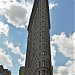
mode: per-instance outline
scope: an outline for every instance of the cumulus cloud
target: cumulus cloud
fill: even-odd
[[[20,27],[22,28],[26,25],[27,21],[28,18],[26,16],[27,12],[28,11],[20,6],[12,5],[10,9],[6,9],[5,14],[6,12],[6,17],[8,20],[7,21],[17,27],[17,28]],[[13,16],[12,17],[12,15],[13,15]]]
[[[54,46],[52,44],[51,47],[51,55],[52,65],[55,66],[55,62],[56,62],[54,58],[56,57],[56,50]]]
[[[4,24],[4,23],[0,21],[0,34],[5,34],[3,35],[8,36],[9,31],[9,27],[8,24]]]
[[[17,0],[17,2],[21,2],[21,0]]]
[[[12,1],[0,1],[0,6],[1,4],[0,9],[0,11],[3,11],[0,13],[4,12],[6,19],[7,17],[7,22],[12,24],[13,25],[17,28],[23,28],[28,25],[28,22],[29,18],[32,8],[32,4],[27,2],[25,3],[23,3],[23,0],[20,2],[22,3],[20,3],[15,0],[14,1],[10,2]],[[21,0],[19,0],[19,1],[20,1]]]
[[[54,74],[67,75],[75,75],[74,69],[75,67],[75,60],[73,61],[69,60],[65,65],[66,66],[63,66],[55,67],[54,72]]]
[[[25,60],[19,59],[18,58],[18,62],[19,62],[21,66],[25,66]]]
[[[25,0],[15,0],[20,3],[25,3],[27,1]]]
[[[6,9],[5,12],[5,17],[7,18],[7,22],[11,23],[12,24],[17,28],[23,28],[28,25],[28,22],[31,10],[32,6],[30,3],[26,3],[28,4],[15,4],[10,6],[10,9]]]
[[[4,64],[4,66],[11,66],[12,68],[13,65],[11,56],[6,54],[6,52],[2,49],[0,49],[0,62]]]
[[[16,48],[12,42],[10,42],[6,41],[5,43],[6,47],[12,50],[11,52],[15,53],[13,54],[17,54],[20,55],[23,59],[23,54],[22,54],[19,46],[16,46]]]
[[[54,69],[53,68],[54,72],[54,75],[75,75],[74,69],[75,65],[75,55],[74,57],[75,51],[75,31],[72,35],[66,36],[66,34],[62,32],[60,35],[56,35],[56,34],[52,36],[51,44],[52,58]],[[67,63],[63,66],[55,66],[55,62],[56,64],[54,57],[56,57],[56,52],[57,50],[62,53],[65,57],[69,57],[71,59],[67,61],[69,62],[65,62]],[[56,44],[57,46],[59,48],[56,48]]]
[[[25,66],[25,61],[26,55],[27,54],[23,55],[23,59],[21,58],[18,59],[18,63],[19,62],[21,66]]]
[[[49,9],[51,10],[52,9],[56,6],[59,5],[53,2],[52,1],[49,5]]]
[[[74,58],[75,50],[75,43],[74,45],[75,41],[75,33],[74,33],[68,37],[67,37],[65,33],[62,32],[61,35],[56,35],[56,34],[52,36],[52,39],[51,44],[56,44],[58,46],[58,50],[62,53],[64,53],[62,54],[66,56],[64,57],[69,57],[70,59],[74,59],[75,57]]]
[[[1,0],[0,3],[1,7],[0,5],[0,9],[4,12],[6,19],[7,17],[7,22],[11,23],[13,25],[17,28],[25,28],[23,27],[28,26],[29,19],[31,12],[32,8],[32,4],[27,1],[25,3],[25,0],[8,0],[4,1],[6,0]],[[58,5],[53,2],[52,1],[49,5],[49,7],[50,10],[54,7]],[[12,1],[12,2],[11,3],[11,1]],[[2,13],[2,12],[1,11],[1,13]]]

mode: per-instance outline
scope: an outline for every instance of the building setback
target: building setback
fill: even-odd
[[[2,65],[0,65],[0,75],[11,75],[11,71],[7,70],[9,69],[4,69]]]
[[[25,75],[53,75],[53,68],[51,62],[51,55],[50,40],[50,31],[49,33],[50,28],[50,24],[49,11],[49,7],[48,0],[34,0],[34,3],[30,19],[28,27],[28,34],[27,49],[26,55],[25,70]]]

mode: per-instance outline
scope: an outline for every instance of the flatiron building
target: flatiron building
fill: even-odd
[[[50,22],[49,11],[49,7],[48,0],[34,0],[34,3],[32,11],[30,18],[29,24],[28,27],[28,32],[27,47],[26,57],[25,68],[25,75],[53,75],[53,68],[51,62],[51,55],[50,40],[50,30],[49,32],[50,28]]]

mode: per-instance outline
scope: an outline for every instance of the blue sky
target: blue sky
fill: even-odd
[[[56,33],[59,34],[62,32],[65,32],[67,34],[72,34],[74,31],[74,1],[72,0],[67,0],[69,1],[65,0],[50,0],[53,1],[59,5],[54,9],[51,11],[51,16],[52,22],[51,20],[52,24],[53,26],[54,24],[53,29],[54,31],[55,29],[54,33],[52,30],[52,35]],[[57,25],[58,25],[58,26],[57,27]],[[58,30],[58,28],[59,28],[59,29]]]
[[[27,45],[27,38],[28,34],[27,29],[28,24],[30,15],[32,9],[33,1],[31,3],[31,0],[26,0],[26,2],[23,0],[11,0],[14,2],[10,2],[10,0],[0,0],[0,32],[0,65],[2,65],[10,70],[11,70],[12,75],[19,75],[19,70],[20,66],[24,66],[25,62],[26,49]],[[75,51],[74,53],[75,48],[74,44],[75,38],[74,39],[75,35],[74,16],[75,18],[74,11],[74,5],[75,1],[73,0],[49,0],[50,19],[51,23],[51,28],[50,32],[51,38],[51,46],[52,60],[52,64],[54,68],[54,75],[73,75],[75,74],[74,69],[75,58],[74,55]],[[74,70],[71,70],[72,69]]]

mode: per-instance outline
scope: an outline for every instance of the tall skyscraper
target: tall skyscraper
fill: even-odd
[[[51,55],[50,40],[50,32],[49,34],[50,26],[50,22],[49,13],[49,9],[48,0],[34,0],[34,3],[30,19],[28,29],[28,36],[27,51],[26,56],[25,71],[25,75],[53,75],[53,68],[51,62]]]

